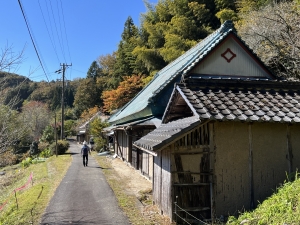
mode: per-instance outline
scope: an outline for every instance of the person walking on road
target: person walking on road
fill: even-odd
[[[83,164],[84,166],[88,166],[88,154],[91,154],[90,148],[88,146],[85,140],[83,143],[83,145],[81,149],[81,155],[83,158]]]

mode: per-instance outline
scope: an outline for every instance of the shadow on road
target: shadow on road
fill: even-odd
[[[106,170],[110,170],[113,168],[105,168],[98,166],[87,166],[90,168],[101,169]]]
[[[78,154],[80,153],[72,152],[67,152],[69,153],[65,153],[65,155],[70,155],[72,156]]]

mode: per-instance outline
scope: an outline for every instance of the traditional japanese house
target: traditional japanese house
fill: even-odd
[[[100,112],[96,112],[88,121],[86,121],[77,128],[77,132],[76,139],[78,143],[81,143],[85,141],[89,143],[89,141],[91,137],[91,135],[89,131],[90,127],[90,123],[95,119],[97,118],[104,122],[105,120],[106,122],[108,118],[109,117]]]
[[[193,54],[180,69],[181,80],[175,85],[162,119],[162,124],[156,129],[134,142],[133,146],[154,156],[153,191],[154,202],[160,207],[162,213],[167,215],[174,219],[175,203],[181,208],[176,209],[176,215],[183,217],[187,215],[184,210],[199,219],[208,221],[236,214],[240,211],[252,209],[269,196],[287,179],[287,175],[295,171],[300,165],[300,87],[300,82],[291,82],[276,78],[238,36],[231,22],[227,21],[215,32],[197,46]],[[193,217],[185,218],[193,223]]]

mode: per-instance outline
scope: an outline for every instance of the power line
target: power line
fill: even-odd
[[[62,33],[62,28],[61,24],[60,11],[58,5],[58,1],[56,1],[57,5],[56,3],[57,11],[58,19],[60,32],[62,44],[62,51],[65,62],[66,61],[65,54],[64,43],[64,39]]]
[[[49,31],[47,24],[45,19],[44,14],[42,10],[42,8],[40,4],[40,1],[38,0],[38,2],[42,15],[44,21],[47,31],[49,37],[53,48],[55,53],[59,63],[59,61],[60,61],[57,53],[56,48],[54,44],[50,34]]]
[[[66,29],[64,17],[63,6],[62,5],[62,1],[60,0],[61,5],[62,15],[64,27],[66,39],[67,46],[68,52],[71,62],[72,62],[72,60],[69,47],[68,43],[68,39]]]
[[[47,13],[50,24],[51,31],[52,35],[54,42],[53,40],[54,44],[54,48],[56,49],[56,47],[55,43],[56,45],[55,41],[53,31],[51,20],[49,12],[49,10],[48,6],[47,1],[45,1],[46,3]]]
[[[58,32],[56,22],[54,15],[52,5],[50,0],[50,6],[52,14],[54,21],[54,23],[58,39],[59,44],[62,52],[63,54],[64,60],[65,58],[64,53],[62,45]]]
[[[25,13],[22,6],[21,0],[18,0],[19,5],[22,12],[23,17],[25,21],[29,34],[33,45],[38,58],[42,68],[46,77],[49,83],[49,80],[44,68],[43,64],[42,63],[41,58],[37,50],[37,48],[35,44],[34,40],[29,27],[25,14]]]

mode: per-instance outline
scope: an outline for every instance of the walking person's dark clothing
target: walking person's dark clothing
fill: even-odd
[[[81,150],[81,154],[83,158],[83,164],[84,166],[88,166],[88,154],[91,154],[90,149],[85,141],[84,140],[83,146]]]

